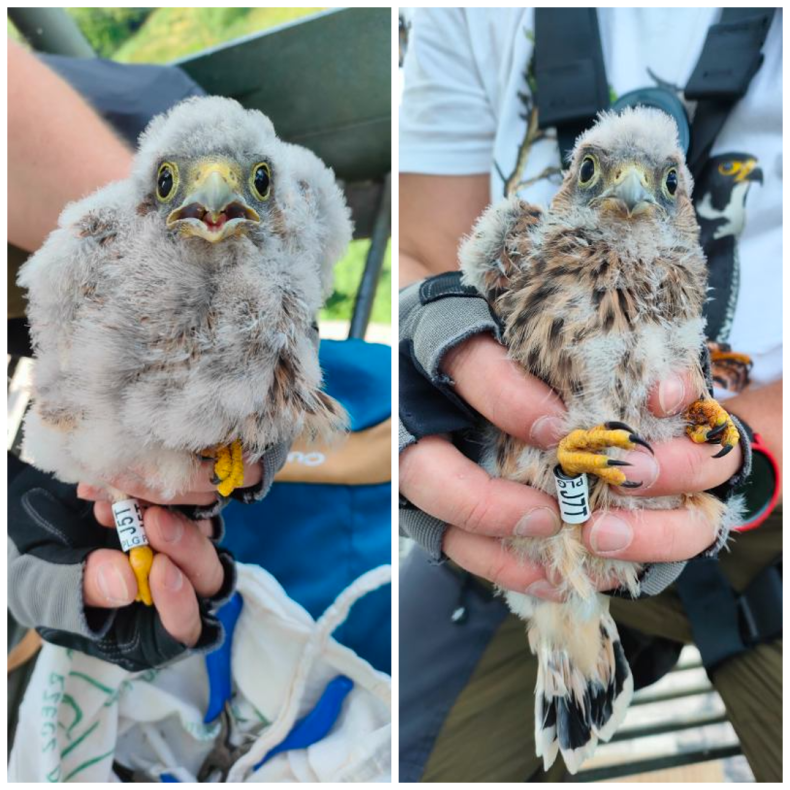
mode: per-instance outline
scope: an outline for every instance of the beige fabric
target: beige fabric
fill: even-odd
[[[11,674],[13,671],[27,663],[38,651],[42,645],[42,640],[38,633],[33,629],[29,629],[23,638],[10,650],[7,660],[7,674]]]
[[[308,443],[303,439],[298,439],[290,451],[287,462],[274,479],[278,482],[297,482],[356,485],[385,483],[391,481],[391,441],[392,425],[391,418],[366,430],[352,433],[342,443],[335,447]]]

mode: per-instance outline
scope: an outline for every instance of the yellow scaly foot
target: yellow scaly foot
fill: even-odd
[[[722,457],[729,453],[738,442],[740,438],[739,433],[728,413],[717,401],[711,398],[696,401],[690,405],[686,411],[685,416],[687,422],[686,433],[696,443],[721,444],[722,450],[713,457],[718,458]]]
[[[154,553],[150,546],[145,545],[132,548],[129,552],[129,561],[137,581],[138,589],[138,593],[135,600],[140,601],[149,607],[153,604],[151,592],[148,579],[153,561]]]
[[[220,495],[226,497],[243,484],[244,472],[242,446],[240,440],[235,440],[229,445],[221,445],[204,453],[203,456],[215,459],[213,481],[217,486],[217,490]]]
[[[588,430],[574,430],[560,441],[557,453],[559,463],[564,473],[570,477],[582,473],[593,474],[609,484],[629,488],[638,488],[643,483],[628,481],[623,471],[616,467],[627,467],[629,463],[611,458],[604,454],[596,452],[610,447],[632,450],[638,445],[642,446],[653,452],[649,444],[638,436],[629,426],[621,422],[608,422]]]

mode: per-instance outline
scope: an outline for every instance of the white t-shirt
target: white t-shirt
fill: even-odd
[[[400,116],[400,172],[439,175],[491,174],[491,201],[502,199],[508,189],[535,204],[547,206],[560,184],[560,157],[554,131],[526,146],[528,104],[531,100],[525,73],[533,51],[534,9],[432,9],[415,10],[404,68],[404,87]],[[720,157],[699,180],[694,194],[702,220],[711,222],[710,237],[733,236],[717,266],[722,266],[730,293],[721,295],[715,338],[753,359],[752,382],[765,384],[782,376],[782,9],[775,15],[763,49],[765,59],[743,99],[737,103],[715,141],[710,157]],[[657,79],[683,90],[701,54],[708,28],[720,19],[719,9],[600,9],[598,15],[605,69],[611,92],[616,97],[635,89],[656,86]],[[735,178],[745,167],[752,174],[750,179]],[[729,395],[739,390],[733,379]],[[693,116],[694,102],[687,107]]]

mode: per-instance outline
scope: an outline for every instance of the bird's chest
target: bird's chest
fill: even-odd
[[[270,366],[283,348],[310,323],[310,316],[296,283],[273,282],[254,260],[200,261],[172,252],[133,268],[128,257],[108,272],[105,298],[96,305],[110,332],[123,335],[129,370],[138,375],[167,375],[175,386],[198,373],[223,376],[252,368]]]
[[[505,322],[505,339],[513,357],[556,390],[567,404],[580,401],[623,405],[643,403],[646,389],[668,373],[697,360],[702,340],[701,308],[704,288],[691,273],[665,259],[621,259],[605,247],[598,248],[588,241],[549,257],[540,253],[499,303]]]

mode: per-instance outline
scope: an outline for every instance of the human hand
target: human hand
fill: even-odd
[[[559,511],[553,497],[511,481],[493,479],[441,437],[428,437],[401,454],[401,491],[414,505],[449,525],[443,537],[443,552],[461,566],[508,589],[554,599],[558,596],[541,568],[519,560],[506,549],[499,537],[550,536],[560,529]],[[478,335],[462,344],[444,358],[444,370],[455,382],[455,392],[496,426],[534,446],[546,448],[559,441],[561,428],[556,418],[565,412],[560,400],[544,383],[529,375],[508,358],[505,349],[489,336]],[[656,562],[686,559],[708,549],[715,536],[689,528],[689,511],[612,511],[605,517],[598,513],[584,525],[583,538],[589,551],[603,556],[640,562]],[[644,482],[640,489],[620,489],[624,495],[651,496],[707,490],[726,481],[739,469],[742,459],[740,447],[721,459],[710,460],[719,448],[695,444],[683,437],[656,446],[654,459],[648,452],[634,451],[628,478]],[[678,414],[698,396],[685,379],[671,379],[656,386],[648,401],[648,407],[657,417]],[[611,541],[624,536],[621,549],[613,549]]]
[[[149,579],[154,604],[164,627],[171,636],[189,647],[196,645],[201,633],[201,621],[197,598],[211,598],[223,585],[224,571],[212,542],[213,527],[210,519],[191,521],[182,514],[156,505],[184,504],[202,506],[211,505],[216,499],[215,487],[211,482],[213,462],[202,462],[191,490],[169,500],[164,499],[160,492],[140,485],[133,476],[119,477],[112,480],[113,487],[138,500],[144,509],[144,522],[149,543],[156,553]],[[119,550],[97,549],[88,556],[83,579],[85,606],[103,608],[117,608],[131,604],[137,595],[137,583],[127,556]],[[94,516],[101,526],[115,529],[110,495],[102,489],[80,484],[77,490],[78,497],[94,502]],[[261,464],[245,464],[244,486],[256,485],[262,477]]]
[[[448,524],[443,540],[443,552],[465,569],[510,589],[523,590],[534,581],[545,576],[541,569],[528,567],[505,550],[500,538],[524,535],[551,536],[561,528],[557,501],[548,494],[512,481],[492,478],[479,466],[467,458],[448,441],[438,436],[430,436],[405,449],[400,456],[400,490],[407,499],[421,510]],[[549,448],[561,438],[561,418],[566,411],[559,397],[541,381],[527,374],[508,357],[505,348],[488,335],[476,335],[458,346],[445,356],[442,369],[455,381],[455,392],[490,421],[506,432],[535,446]]]
[[[109,503],[79,500],[75,486],[61,483],[36,469],[16,463],[13,478],[9,463],[9,606],[17,621],[38,631],[46,641],[84,652],[136,672],[167,664],[193,648],[209,650],[222,643],[222,627],[215,613],[231,593],[236,580],[233,558],[227,551],[210,544],[211,522],[193,524],[181,516],[184,532],[172,549],[166,546],[166,522],[156,514],[157,509],[167,520],[180,517],[157,507],[148,508],[148,532],[152,545],[162,552],[151,578],[156,607],[129,605],[137,592],[127,556],[120,551],[116,531],[106,526],[112,523]],[[178,591],[167,590],[169,565],[177,569],[183,578]],[[122,573],[123,586],[120,592],[112,589],[112,580]],[[98,569],[109,559],[104,579]],[[194,614],[196,598],[199,623],[196,627]],[[104,524],[96,521],[95,509]],[[83,488],[82,494],[95,495]]]
[[[153,603],[165,629],[174,639],[191,648],[200,638],[202,627],[197,598],[211,597],[221,589],[224,579],[224,571],[210,538],[213,532],[211,520],[190,521],[183,514],[143,503],[146,534],[155,555],[149,578]],[[101,548],[91,552],[86,559],[83,580],[83,594],[86,607],[116,609],[133,603],[137,594],[137,583],[127,555],[118,550]],[[105,493],[80,484],[77,493],[80,498],[94,501],[94,517],[103,526],[114,530],[115,524],[109,499],[100,499]]]

